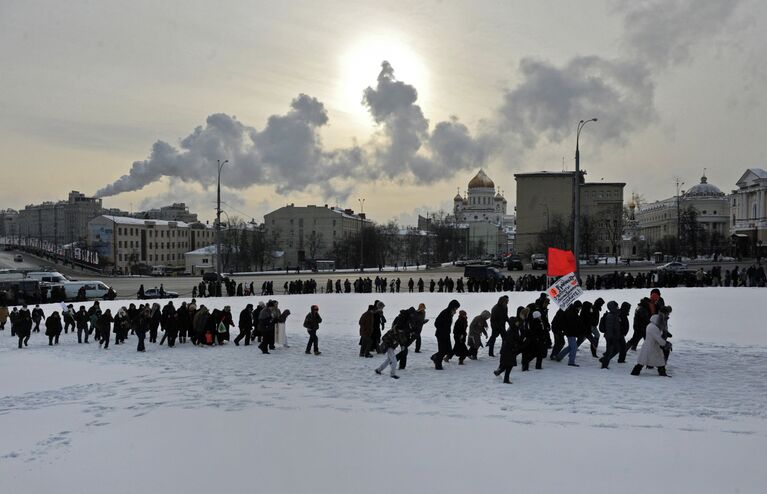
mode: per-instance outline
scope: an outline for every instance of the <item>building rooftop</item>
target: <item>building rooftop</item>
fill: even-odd
[[[167,226],[171,225],[178,227],[189,227],[190,225],[184,222],[178,221],[171,221],[148,219],[141,219],[121,216],[103,215],[99,217],[107,218],[117,224],[143,226],[151,225],[160,226]]]

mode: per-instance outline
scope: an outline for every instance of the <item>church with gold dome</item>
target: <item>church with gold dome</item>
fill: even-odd
[[[459,193],[453,199],[453,214],[447,219],[467,230],[469,255],[499,255],[511,250],[510,242],[513,242],[514,226],[514,216],[508,214],[508,202],[492,180],[482,168],[469,182],[464,196]]]

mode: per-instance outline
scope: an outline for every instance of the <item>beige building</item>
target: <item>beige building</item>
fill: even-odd
[[[544,247],[541,243],[541,233],[550,230],[557,221],[563,222],[571,233],[572,226],[573,196],[572,191],[575,172],[542,172],[514,174],[517,182],[516,233],[515,243],[517,252],[524,255],[529,255]],[[583,255],[618,253],[622,237],[623,191],[626,183],[614,182],[604,182],[586,183],[582,171],[580,188],[581,206],[581,235],[588,237],[581,245]],[[571,248],[572,238],[568,238],[567,247]]]
[[[90,249],[97,251],[103,263],[113,266],[118,272],[128,273],[134,270],[136,266],[167,266],[173,268],[183,268],[185,264],[184,253],[215,243],[215,230],[200,223],[188,224],[183,222],[156,220],[147,220],[125,217],[102,215],[90,221],[88,228],[88,244]]]
[[[718,187],[709,183],[705,175],[700,178],[700,183],[695,185],[686,191],[682,191],[678,197],[674,196],[663,200],[638,205],[636,217],[640,234],[651,246],[666,236],[676,237],[678,230],[678,210],[683,211],[689,208],[695,208],[697,215],[697,222],[710,238],[717,235],[723,238],[728,237],[729,215],[730,207],[728,198]]]
[[[18,237],[19,234],[18,225],[19,212],[11,209],[0,210],[0,237],[9,238]]]
[[[174,204],[136,213],[130,216],[141,219],[151,219],[169,221],[181,221],[187,223],[198,223],[198,217],[196,213],[191,213],[188,207],[185,203],[172,203]]]
[[[749,168],[736,183],[738,188],[733,191],[731,198],[731,211],[730,226],[731,234],[735,236],[740,254],[747,254],[753,252],[753,248],[758,247],[762,251],[767,243],[767,171],[759,168]]]
[[[353,210],[311,205],[303,207],[291,204],[264,215],[266,238],[271,241],[275,251],[283,251],[282,260],[283,265],[292,267],[302,265],[306,260],[327,259],[331,258],[336,243],[345,241],[359,233],[364,226],[372,226],[372,222],[366,219],[364,214],[355,214]]]

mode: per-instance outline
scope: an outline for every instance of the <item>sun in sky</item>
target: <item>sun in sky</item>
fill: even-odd
[[[363,35],[351,43],[339,58],[339,75],[336,96],[340,110],[350,114],[357,120],[371,126],[372,120],[362,102],[364,88],[375,86],[377,77],[381,69],[381,63],[385,60],[391,64],[397,79],[413,86],[418,90],[419,102],[423,102],[424,96],[428,91],[428,70],[418,53],[397,35]]]

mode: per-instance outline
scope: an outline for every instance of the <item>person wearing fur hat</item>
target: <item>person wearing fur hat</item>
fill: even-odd
[[[453,318],[461,304],[456,300],[451,300],[447,308],[443,309],[436,319],[434,324],[436,329],[435,334],[438,345],[438,351],[430,357],[434,364],[436,370],[443,370],[442,362],[445,357],[449,357],[452,351],[452,347],[450,335],[452,327]]]
[[[661,322],[662,314],[656,314],[651,317],[646,330],[645,340],[641,348],[638,356],[637,363],[631,371],[631,375],[639,376],[644,366],[651,367],[657,367],[659,376],[669,377],[666,371],[666,360],[664,354],[664,350],[669,343],[662,337]]]
[[[471,358],[472,350],[466,347],[468,322],[467,314],[464,310],[460,310],[459,312],[453,328],[454,344],[452,351],[453,354],[459,358],[459,365],[463,365],[464,361],[467,356]]]
[[[492,321],[492,312],[485,310],[482,313],[474,318],[469,326],[469,355],[472,360],[476,360],[478,356],[478,352],[482,345],[482,334],[487,338],[488,334],[487,335],[488,320]],[[499,335],[504,339],[506,332],[505,326],[507,321],[503,321],[503,331],[499,332]]]
[[[522,333],[523,338],[522,367],[522,371],[528,371],[530,362],[535,358],[535,369],[542,369],[542,362],[547,353],[547,336],[543,324],[541,311],[533,303],[528,309],[529,317]]]

